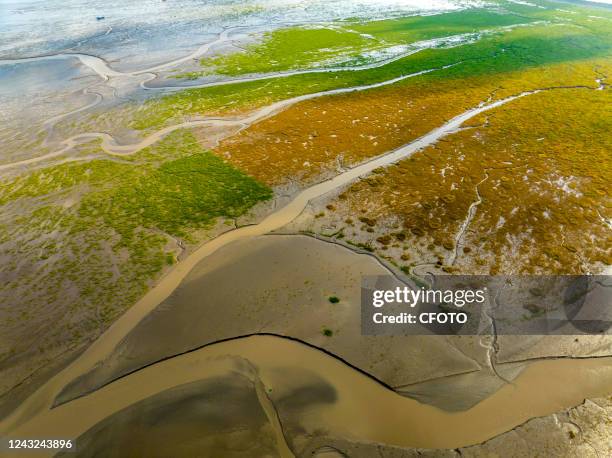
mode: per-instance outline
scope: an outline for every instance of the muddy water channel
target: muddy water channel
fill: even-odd
[[[174,456],[188,456],[194,451],[238,457],[246,448],[252,456],[299,455],[313,437],[377,442],[405,447],[454,448],[482,442],[532,418],[557,412],[580,403],[585,398],[608,395],[612,384],[612,358],[576,359],[550,359],[525,363],[508,373],[513,383],[482,390],[479,401],[469,408],[451,411],[398,394],[393,387],[433,379],[431,394],[453,404],[440,380],[468,372],[474,385],[488,385],[486,370],[478,371],[478,352],[468,358],[443,336],[404,337],[362,337],[359,332],[359,287],[361,275],[390,273],[374,257],[306,236],[266,235],[231,243],[195,266],[174,292],[122,339],[103,362],[67,385],[58,397],[42,401],[56,404],[51,410],[40,405],[9,432],[12,437],[46,436],[74,438],[86,457],[106,449],[108,443],[116,443],[123,450],[165,452]],[[325,327],[335,332],[330,338],[321,332]],[[341,300],[336,305],[328,301],[332,294]],[[233,338],[254,333],[277,333]],[[457,385],[457,398],[464,396]]]
[[[78,437],[95,425],[132,405],[141,409],[140,429],[143,418],[154,429],[159,422],[167,425],[164,417],[146,418],[147,412],[161,415],[168,403],[155,403],[155,395],[171,396],[168,390],[193,390],[193,383],[220,383],[220,377],[235,377],[239,374],[252,385],[262,382],[267,395],[277,410],[281,425],[286,426],[285,437],[298,449],[308,435],[321,435],[413,447],[436,448],[453,448],[481,442],[505,431],[533,417],[549,414],[580,403],[586,397],[606,395],[612,385],[612,358],[588,360],[547,360],[534,363],[520,374],[511,385],[507,385],[471,409],[456,413],[450,413],[399,395],[333,357],[301,343],[273,336],[254,336],[216,344],[148,367],[116,381],[89,395],[42,413],[12,433],[23,437],[44,434],[55,437]],[[223,429],[244,407],[234,399],[235,410],[228,409],[229,419],[223,415],[212,416],[202,423],[207,430]],[[254,400],[242,399],[251,415],[251,427],[263,428],[265,409],[249,409],[248,404]],[[171,418],[181,419],[177,413],[189,406],[179,403],[167,411],[175,411]],[[217,394],[229,396],[230,392],[217,389]],[[233,385],[227,380],[221,385],[230,389]],[[179,427],[174,436],[181,437],[182,431]],[[130,411],[122,411],[124,422]],[[149,406],[143,410],[143,401]]]
[[[139,411],[143,441],[153,432],[152,425],[159,424],[158,396],[165,400],[166,412],[179,412],[173,402],[202,381],[209,387],[210,377],[241,376],[247,390],[252,388],[261,409],[260,419],[250,425],[268,429],[271,447],[287,451],[286,438],[294,450],[300,448],[306,437],[321,435],[415,447],[457,447],[481,442],[536,416],[546,415],[580,403],[584,398],[608,395],[612,386],[612,362],[611,358],[546,360],[508,365],[503,375],[510,384],[475,378],[457,384],[468,391],[456,391],[460,400],[467,392],[473,401],[459,409],[455,398],[436,403],[436,390],[428,392],[424,403],[398,394],[393,388],[402,386],[401,393],[411,396],[409,385],[450,376],[487,372],[487,342],[473,341],[465,345],[428,335],[410,342],[396,338],[368,340],[359,335],[358,287],[360,275],[387,272],[374,258],[323,242],[288,236],[265,235],[295,220],[308,203],[381,166],[391,164],[457,130],[462,123],[483,112],[539,91],[532,91],[469,110],[412,143],[353,168],[298,193],[291,201],[256,224],[229,231],[205,244],[179,264],[66,369],[47,382],[0,425],[2,434],[14,437],[94,437],[85,433],[92,428],[102,428],[121,414],[124,422],[134,421],[129,412]],[[228,432],[237,430],[221,413],[206,421],[221,421]],[[217,446],[217,426],[211,429],[211,448]],[[174,415],[179,424],[173,431],[184,433],[182,416]],[[224,397],[223,383],[214,385],[213,393]],[[230,368],[217,369],[217,362],[229,360]],[[341,298],[336,305],[328,300],[332,295]],[[439,392],[454,388],[438,384]]]

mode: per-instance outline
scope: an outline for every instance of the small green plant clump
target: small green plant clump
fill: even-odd
[[[336,296],[330,296],[328,299],[330,303],[335,304],[340,302],[340,299]]]

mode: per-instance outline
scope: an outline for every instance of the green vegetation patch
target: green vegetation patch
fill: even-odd
[[[7,281],[0,289],[0,298],[10,302],[18,299],[24,310],[42,300],[49,305],[69,300],[72,307],[97,310],[95,319],[106,323],[136,300],[165,266],[174,262],[177,246],[170,243],[170,237],[180,237],[188,243],[196,243],[201,239],[200,230],[212,228],[218,218],[235,218],[247,212],[253,205],[272,196],[271,190],[201,147],[189,131],[176,131],[158,144],[131,157],[129,161],[108,159],[92,161],[88,163],[69,163],[47,168],[0,185],[0,204],[6,214],[14,213],[19,216],[0,224],[0,252],[10,260],[3,265],[2,272],[15,281]]]
[[[233,75],[279,71],[300,68],[355,50],[368,49],[375,47],[380,47],[380,42],[370,37],[340,27],[326,28],[321,27],[313,28],[296,27],[276,30],[265,34],[262,42],[248,46],[245,52],[234,53],[201,60],[201,65],[212,68],[214,73]]]
[[[526,16],[511,13],[485,9],[470,9],[456,12],[424,16],[412,16],[401,18],[355,24],[351,28],[361,33],[372,35],[389,43],[404,44],[467,33],[474,33],[482,30],[528,23],[535,20]]]
[[[234,218],[240,216],[256,203],[271,197],[271,190],[223,161],[208,151],[197,151],[189,156],[168,162],[155,169],[145,170],[133,181],[110,191],[103,197],[96,195],[84,200],[80,213],[85,216],[103,215],[105,223],[113,227],[126,239],[132,238],[137,227],[154,227],[173,236],[187,237],[189,230],[208,227],[218,217]]]
[[[369,62],[360,55],[365,52],[379,50],[396,45],[406,45],[418,41],[476,32],[484,29],[525,23],[532,20],[524,16],[481,9],[474,9],[429,16],[413,16],[388,20],[365,22],[341,22],[325,27],[294,27],[276,30],[265,34],[261,42],[248,46],[244,52],[228,54],[201,60],[201,64],[209,70],[178,75],[176,77],[194,79],[204,75],[213,73],[233,76],[257,73],[264,73],[312,67],[318,65],[336,64],[345,60],[352,65]]]
[[[417,78],[408,79],[398,84],[436,84],[437,79],[458,79],[473,76],[494,76],[500,73],[549,65],[557,63],[582,60],[612,55],[612,36],[607,19],[586,19],[576,13],[572,16],[574,24],[534,24],[484,36],[479,41],[451,48],[428,49],[376,68],[366,70],[308,74],[204,88],[190,89],[148,101],[136,113],[130,127],[137,130],[156,129],[187,116],[206,114],[222,114],[245,110],[295,96],[345,87],[373,84],[400,76],[454,64],[452,68],[432,72]],[[441,18],[448,15],[435,16]]]
[[[567,62],[574,62],[612,55],[612,34],[596,34],[579,27],[556,25],[543,25],[538,27],[519,28],[512,31],[475,44],[450,50],[458,58],[461,64],[453,67],[444,72],[435,72],[428,76],[433,80],[441,78],[446,79],[451,77],[461,79],[476,76],[493,75],[502,73],[552,65]]]

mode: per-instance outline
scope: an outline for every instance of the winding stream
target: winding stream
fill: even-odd
[[[506,385],[472,408],[462,412],[450,413],[399,395],[334,358],[314,348],[286,338],[260,335],[238,338],[208,346],[152,365],[118,380],[88,395],[49,410],[42,410],[27,422],[10,431],[11,437],[78,437],[99,422],[134,403],[180,385],[209,378],[214,374],[215,361],[245,359],[257,369],[257,388],[259,400],[272,422],[283,456],[291,456],[282,437],[282,421],[298,422],[308,435],[326,430],[328,436],[407,447],[432,448],[457,448],[479,443],[506,431],[534,417],[551,414],[579,404],[586,397],[597,397],[607,394],[612,383],[612,358],[572,360],[563,359],[539,361],[530,365],[510,385]],[[316,402],[304,408],[306,412],[295,415],[281,410],[276,417],[274,393],[298,390],[309,385],[279,377],[279,370],[300,373],[319,380],[336,393],[334,401]],[[267,394],[269,387],[272,394],[269,400]]]
[[[148,90],[173,90],[194,89],[249,82],[288,77],[299,75],[323,73],[332,73],[369,70],[379,68],[407,57],[423,50],[428,49],[437,48],[440,44],[453,39],[458,39],[454,46],[470,43],[472,34],[460,34],[458,35],[450,36],[416,42],[410,44],[410,49],[392,56],[368,64],[349,66],[328,67],[316,68],[309,68],[301,70],[295,70],[281,71],[264,74],[257,74],[248,76],[227,78],[219,81],[215,81],[198,84],[184,85],[167,85],[152,87],[145,84],[151,80],[144,81],[141,85],[142,88]]]
[[[533,417],[545,415],[576,405],[586,397],[606,395],[612,383],[612,358],[540,361],[532,364],[513,382],[467,411],[448,413],[403,397],[379,384],[331,356],[303,344],[273,336],[255,336],[219,343],[155,364],[113,382],[83,397],[52,408],[55,398],[67,384],[108,357],[126,335],[144,318],[172,293],[196,264],[222,247],[234,241],[265,234],[283,227],[299,216],[310,201],[342,187],[377,168],[395,163],[459,130],[464,122],[487,111],[543,91],[568,87],[538,89],[488,103],[483,103],[459,115],[415,141],[349,169],[332,178],[302,190],[289,203],[270,214],[259,223],[231,230],[204,244],[174,268],[74,361],[25,400],[0,426],[4,435],[15,437],[34,437],[51,436],[76,438],[98,422],[135,402],[169,388],[206,377],[206,358],[232,355],[247,359],[259,369],[264,385],[268,370],[281,366],[306,368],[328,381],[339,395],[335,404],[320,407],[316,414],[309,413],[306,429],[323,427],[340,436],[404,446],[434,448],[455,448],[484,441]],[[271,114],[288,104],[314,97],[313,94],[270,105],[241,120],[200,120],[182,126],[206,122],[253,122]],[[122,147],[113,154],[131,154],[169,133],[164,129],[136,145]],[[351,92],[359,88],[336,89],[334,93]],[[98,139],[101,134],[86,134]],[[544,397],[538,395],[544,390],[548,394]],[[572,384],[564,383],[571,378]]]
[[[129,145],[118,145],[110,134],[102,132],[81,133],[70,137],[62,141],[63,147],[58,150],[39,156],[21,161],[0,165],[0,171],[31,164],[54,158],[65,153],[80,143],[87,141],[98,139],[102,140],[101,147],[108,155],[122,156],[133,154],[152,145],[170,133],[178,129],[205,126],[239,126],[245,128],[297,103],[304,101],[321,97],[369,90],[390,85],[406,79],[426,74],[438,70],[447,69],[460,63],[456,63],[437,68],[428,69],[376,83],[346,88],[340,88],[303,95],[279,101],[256,110],[252,113],[242,118],[229,118],[207,117],[169,126],[154,133],[137,143]],[[81,111],[86,108],[82,108],[74,111]]]
[[[111,77],[131,77],[151,73],[153,79],[156,76],[154,72],[194,59],[204,54],[209,51],[211,47],[221,44],[229,40],[229,34],[233,31],[245,27],[232,27],[222,31],[216,39],[202,45],[188,55],[160,64],[145,69],[137,70],[130,72],[122,72],[112,69],[107,61],[100,57],[92,55],[80,53],[63,53],[14,59],[0,59],[0,65],[9,65],[25,63],[48,60],[67,59],[79,59],[81,63],[91,69],[99,76],[106,81]]]
[[[77,359],[71,365],[51,379],[42,387],[25,401],[6,421],[7,429],[11,429],[27,420],[44,412],[51,406],[56,395],[72,380],[89,369],[109,355],[120,341],[149,313],[173,292],[196,264],[222,247],[236,240],[265,234],[285,226],[297,217],[311,200],[320,197],[345,185],[377,168],[386,166],[408,157],[415,152],[436,142],[443,137],[456,131],[466,121],[484,112],[501,106],[519,98],[541,92],[537,90],[524,93],[470,109],[418,139],[404,146],[354,167],[328,180],[319,183],[301,191],[287,204],[265,217],[260,223],[242,227],[224,233],[201,246],[160,280],[158,284],[129,309]]]
[[[394,55],[368,64],[349,66],[314,68],[298,70],[292,70],[223,79],[224,80],[191,85],[167,85],[155,87],[146,86],[146,83],[156,78],[156,72],[196,59],[206,54],[214,47],[231,41],[230,34],[237,30],[248,28],[247,26],[238,26],[224,29],[216,39],[202,45],[188,55],[147,68],[128,72],[115,71],[106,60],[97,56],[81,53],[63,53],[12,59],[0,59],[0,65],[10,65],[48,60],[77,59],[85,66],[89,68],[107,82],[111,77],[134,77],[150,73],[150,77],[139,84],[142,88],[148,90],[177,90],[210,87],[301,75],[315,73],[329,73],[349,71],[358,71],[378,68],[423,50],[438,47],[440,43],[444,43],[449,40],[454,40],[453,45],[457,46],[469,42],[473,34],[459,34],[411,43],[412,48]]]
[[[92,70],[106,82],[115,77],[133,78],[143,75],[149,76],[140,82],[140,87],[146,90],[178,90],[209,87],[287,77],[312,73],[330,73],[348,71],[358,71],[378,68],[425,49],[434,48],[449,41],[455,46],[473,41],[473,33],[453,35],[412,43],[407,51],[369,64],[341,67],[332,67],[285,71],[231,78],[189,86],[168,86],[150,87],[145,84],[157,77],[155,72],[172,67],[204,55],[214,47],[232,40],[229,35],[237,30],[250,28],[248,26],[237,26],[224,29],[216,39],[202,45],[188,55],[144,69],[125,72],[114,70],[104,58],[82,53],[66,53],[11,59],[0,59],[0,66],[48,60],[76,59]],[[367,85],[323,91],[287,99],[259,109],[242,119],[205,117],[167,127],[132,145],[118,145],[112,135],[104,132],[93,132],[77,134],[62,141],[59,149],[40,156],[5,164],[0,164],[0,171],[25,166],[57,157],[67,152],[82,142],[97,139],[102,141],[102,149],[110,155],[132,154],[156,142],[164,136],[177,129],[202,126],[240,126],[244,128],[291,105],[306,100],[324,96],[372,89],[396,83],[405,79],[448,68],[461,63],[461,62],[424,70],[377,83]],[[96,100],[82,107],[47,119],[41,128],[47,132],[47,139],[56,123],[70,116],[90,109],[102,102],[103,96],[90,88],[82,93],[96,95]],[[478,36],[495,31],[491,29],[481,31]]]

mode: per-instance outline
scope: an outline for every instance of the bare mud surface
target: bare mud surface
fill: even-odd
[[[609,354],[610,339],[606,336],[582,336],[579,342],[572,336],[529,337],[498,336],[496,346],[496,365],[491,360],[492,336],[362,336],[360,325],[360,279],[366,275],[391,275],[390,271],[373,256],[364,252],[360,254],[340,245],[298,235],[267,235],[230,244],[196,265],[175,291],[131,331],[104,360],[66,386],[54,401],[58,405],[97,389],[111,381],[157,361],[207,345],[239,336],[266,333],[292,337],[329,352],[401,394],[450,411],[466,410],[479,402],[519,375],[529,361],[543,358],[604,356]],[[328,300],[333,295],[341,301],[334,305]],[[332,336],[323,335],[326,329],[332,331]]]
[[[287,456],[287,449],[297,457],[345,450],[351,456],[369,456],[371,443],[380,443],[387,456],[413,456],[414,450],[405,447],[453,449],[483,442],[535,417],[550,415],[581,403],[583,399],[607,395],[612,382],[612,364],[608,358],[540,360],[504,368],[512,384],[500,383],[486,370],[475,371],[477,364],[452,345],[465,349],[466,342],[450,342],[441,337],[403,338],[376,337],[376,343],[359,335],[359,275],[389,273],[374,257],[305,236],[268,235],[230,244],[197,265],[170,296],[122,340],[106,361],[70,386],[57,400],[65,403],[40,411],[10,432],[24,437],[44,431],[63,437],[76,437],[83,456],[96,456],[109,441],[125,444],[116,450],[149,450],[152,456],[165,456],[173,450],[173,456],[188,456],[198,449],[227,456]],[[504,434],[490,443],[465,450],[473,456],[484,456],[504,444]],[[367,375],[368,371],[385,382],[384,378],[421,380],[393,390]],[[233,339],[237,335],[270,331],[303,339],[314,347],[293,340],[263,335]],[[336,332],[330,337],[321,334],[322,322]],[[556,425],[546,417],[537,424],[548,429]],[[559,435],[577,427],[569,423],[561,425]],[[477,401],[465,406],[466,391]],[[333,294],[342,300],[332,305],[327,298]],[[447,413],[434,405],[443,405],[456,411]],[[542,447],[563,446],[546,440]],[[349,366],[331,354],[337,354],[354,366]],[[304,285],[296,288],[298,278]]]
[[[116,378],[159,360],[215,342],[243,335],[269,333],[293,337],[332,353],[390,386],[402,386],[440,377],[480,370],[478,364],[452,345],[451,341],[435,336],[362,336],[360,324],[360,288],[362,276],[390,274],[372,255],[356,253],[346,248],[304,236],[267,235],[233,243],[198,264],[173,293],[133,329],[101,364],[69,385],[55,401],[60,403],[94,390]],[[445,403],[450,408],[460,402],[463,390],[457,390]],[[341,301],[334,305],[328,299],[334,295]],[[325,329],[332,330],[333,336],[323,335]],[[483,383],[480,395],[488,394]],[[411,389],[406,387],[403,392],[410,395]]]

